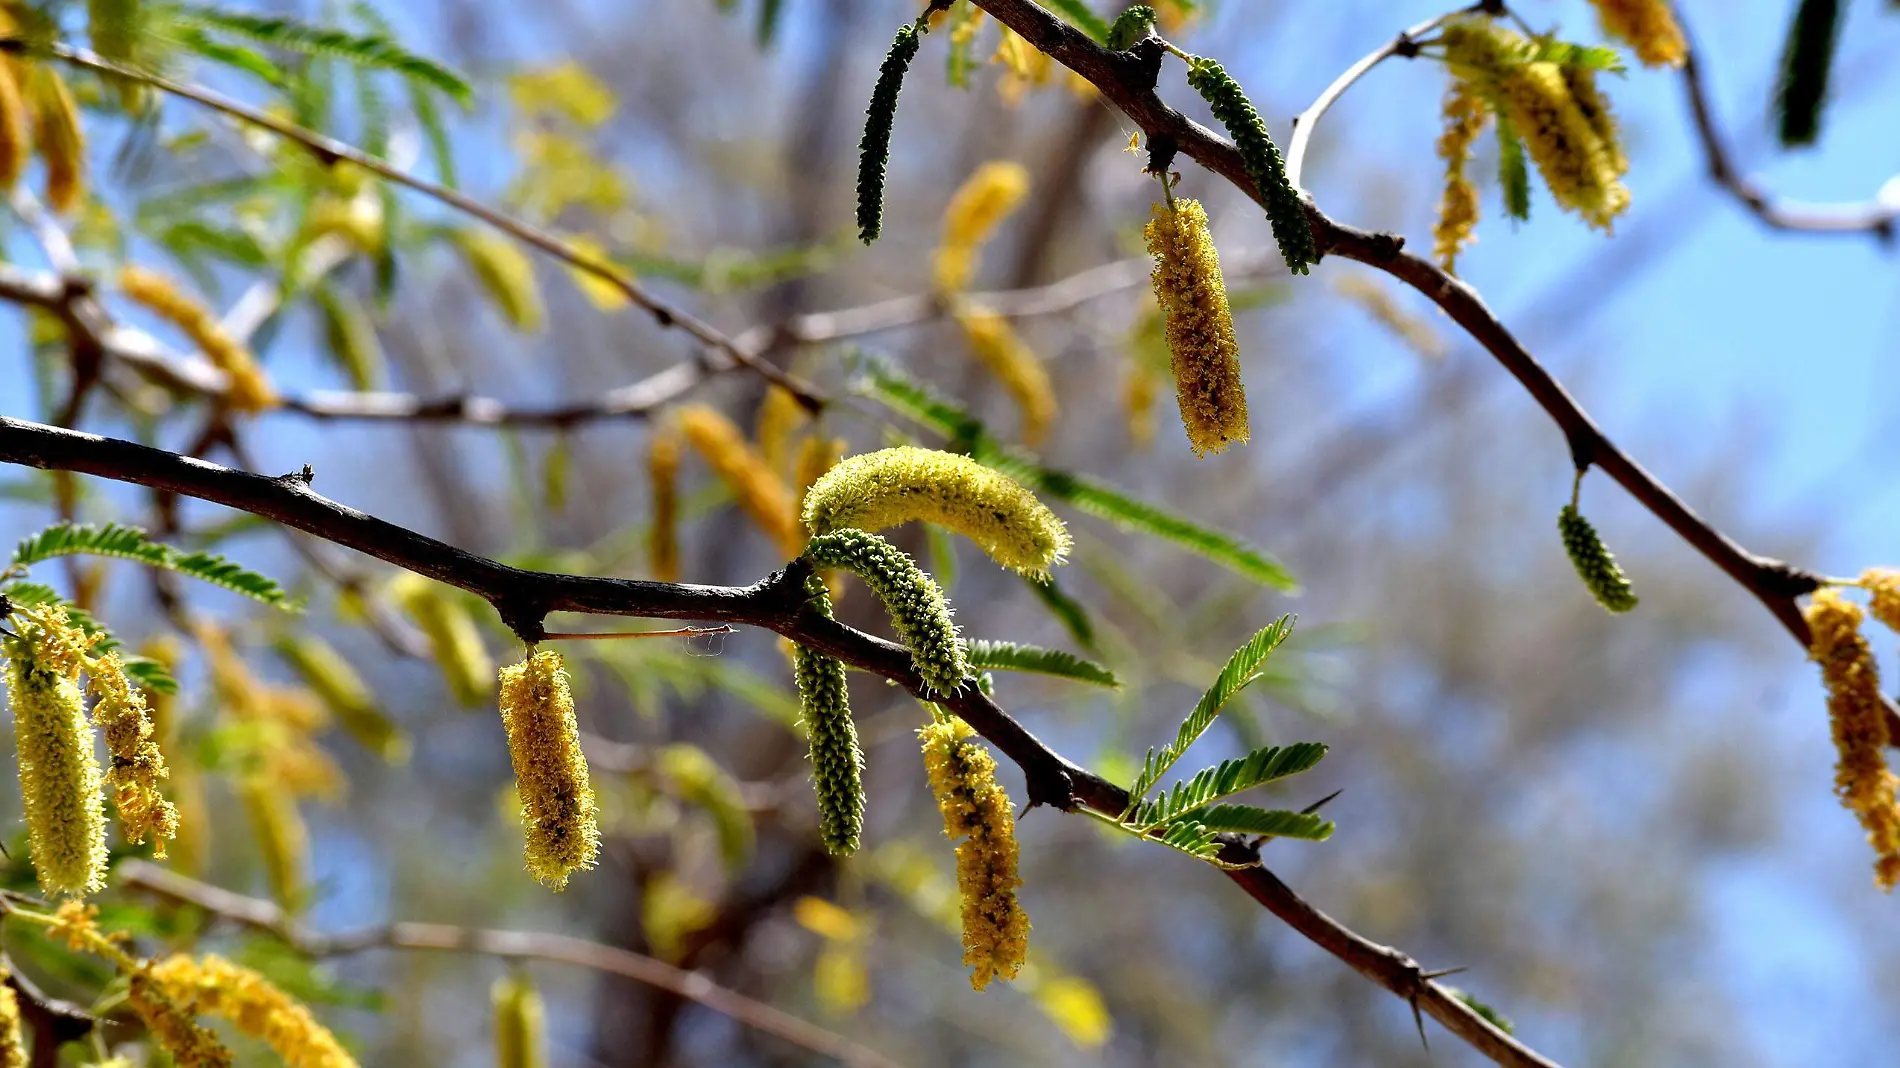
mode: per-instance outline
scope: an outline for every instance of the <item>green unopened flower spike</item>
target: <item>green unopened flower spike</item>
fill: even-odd
[[[1049,567],[1063,563],[1072,542],[1064,524],[1025,488],[1002,473],[957,454],[904,445],[842,459],[812,485],[805,498],[802,520],[815,535],[846,528],[872,532],[916,520],[927,521],[968,537],[999,564],[1028,575],[1046,574]]]
[[[1147,5],[1136,5],[1127,8],[1119,14],[1110,28],[1106,44],[1111,50],[1126,51],[1151,34],[1158,20],[1156,9]]]
[[[846,856],[858,850],[865,800],[862,782],[863,759],[850,708],[844,663],[831,656],[799,644],[794,655],[796,681],[809,738],[809,752],[820,819],[821,838],[831,853]],[[828,618],[832,612],[829,596],[823,580],[815,574],[807,580],[807,592],[815,609]]]
[[[945,695],[957,689],[969,672],[963,648],[950,617],[951,611],[938,584],[914,564],[910,557],[879,536],[855,529],[843,529],[813,537],[804,554],[818,569],[844,569],[857,574],[883,602],[898,633],[910,651],[914,665],[928,689]]]
[[[881,232],[883,197],[893,124],[899,94],[908,67],[918,51],[925,26],[908,24],[899,29],[883,63],[867,111],[866,123],[860,143],[860,163],[857,188],[857,216],[860,240],[867,245],[875,241]]]
[[[1188,83],[1208,102],[1213,113],[1234,140],[1250,178],[1266,199],[1266,210],[1276,240],[1290,271],[1305,275],[1319,255],[1302,200],[1287,178],[1283,158],[1269,135],[1264,123],[1236,81],[1215,60],[1197,57],[1190,61]]]
[[[1598,602],[1609,612],[1620,613],[1633,609],[1639,603],[1629,581],[1593,527],[1581,514],[1573,501],[1561,510],[1558,524],[1566,551],[1579,576]]]
[[[1776,98],[1779,141],[1785,146],[1811,145],[1818,139],[1841,22],[1839,0],[1801,0],[1785,43]]]

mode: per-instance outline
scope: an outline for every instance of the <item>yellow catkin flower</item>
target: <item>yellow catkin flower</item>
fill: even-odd
[[[871,532],[921,519],[966,536],[1001,565],[1029,575],[1045,574],[1050,567],[1063,563],[1073,542],[1063,523],[1025,488],[1002,473],[961,455],[909,446],[900,446],[844,459],[813,484],[805,499],[802,519],[814,535],[849,528]]]
[[[20,635],[6,639],[8,698],[14,721],[21,794],[29,836],[30,853],[41,888],[48,895],[81,896],[104,888],[107,858],[100,769],[94,754],[95,738],[74,675],[56,660],[51,663],[38,655],[41,640],[57,647],[62,611],[55,622],[36,622],[24,613],[15,614]]]
[[[275,779],[253,776],[241,783],[238,789],[254,833],[272,898],[289,911],[301,908],[307,898],[310,847],[308,830],[293,794]]]
[[[701,405],[691,405],[680,408],[675,417],[686,440],[709,464],[728,487],[741,507],[788,558],[798,555],[804,541],[791,494],[783,479],[766,465],[735,424],[714,409]]]
[[[756,421],[755,436],[761,457],[771,470],[782,475],[786,473],[791,459],[790,448],[793,433],[810,420],[809,413],[791,392],[776,385],[770,385],[760,405]]]
[[[85,139],[78,109],[67,83],[54,71],[41,65],[32,68],[31,109],[34,142],[45,168],[45,195],[48,205],[58,212],[65,213],[76,209],[85,194]]]
[[[14,989],[5,982],[9,974],[4,967],[0,967],[0,1068],[27,1068],[29,1062],[28,1051],[23,1037],[20,1010]]]
[[[1621,143],[1621,137],[1610,103],[1597,84],[1596,71],[1583,68],[1567,67],[1562,70],[1566,85],[1579,109],[1602,143],[1612,172],[1619,178],[1628,172],[1628,160]]]
[[[159,1047],[169,1054],[178,1068],[229,1068],[234,1063],[232,1055],[217,1036],[194,1021],[193,1014],[171,998],[154,979],[149,965],[134,973],[130,979],[127,1001]]]
[[[1047,84],[1055,67],[1050,56],[1034,47],[1008,27],[1003,26],[992,62],[1001,63],[1007,71],[998,84],[999,94],[1008,106],[1018,105],[1030,88]]]
[[[1177,199],[1172,205],[1156,204],[1144,232],[1147,246],[1156,263],[1152,278],[1155,295],[1163,311],[1180,413],[1192,449],[1197,456],[1224,451],[1232,443],[1249,441],[1247,407],[1241,378],[1238,347],[1219,261],[1203,206],[1191,199]]]
[[[654,428],[649,438],[647,460],[651,498],[648,543],[649,572],[654,579],[670,582],[678,581],[680,574],[678,483],[681,443],[678,431],[670,424]]]
[[[1814,594],[1804,614],[1812,632],[1811,657],[1820,663],[1828,694],[1833,737],[1837,748],[1836,791],[1845,806],[1857,815],[1876,854],[1876,884],[1890,892],[1900,880],[1900,810],[1895,791],[1900,782],[1887,766],[1884,751],[1889,739],[1876,664],[1870,646],[1859,630],[1863,611],[1834,589],[1825,587]]]
[[[289,1068],[355,1068],[356,1061],[307,1008],[256,972],[211,953],[195,959],[177,954],[151,965],[149,975],[165,996],[194,1016],[207,1015],[229,1020],[240,1031],[269,1045]]]
[[[968,287],[975,272],[976,254],[1000,222],[1016,208],[1028,194],[1029,172],[1019,164],[1008,161],[991,161],[980,166],[955,192],[945,211],[941,244],[935,255],[934,275],[938,291],[945,293],[959,292]]]
[[[943,817],[946,836],[963,840],[956,848],[962,915],[964,963],[972,967],[971,985],[980,991],[995,977],[1014,978],[1027,956],[1029,922],[1017,898],[1016,888],[1020,886],[1013,808],[1006,792],[996,783],[994,758],[973,738],[974,732],[959,719],[931,723],[919,730],[928,778]]]
[[[210,362],[226,373],[229,379],[228,403],[238,411],[255,412],[277,406],[281,400],[270,381],[247,348],[229,335],[211,311],[184,293],[165,275],[133,265],[126,265],[119,271],[119,286],[128,298],[168,320],[195,343]]]
[[[531,980],[526,974],[517,972],[496,980],[492,988],[496,1053],[495,1060],[496,1068],[546,1068],[544,1007],[542,999]]]
[[[1457,255],[1472,241],[1480,212],[1480,195],[1467,174],[1473,144],[1489,122],[1490,113],[1482,95],[1469,83],[1454,80],[1444,99],[1443,108],[1444,127],[1437,141],[1437,153],[1445,165],[1444,179],[1434,231],[1434,256],[1447,272],[1454,272]]]
[[[1900,570],[1888,568],[1869,568],[1860,577],[1857,583],[1871,593],[1870,612],[1876,620],[1892,630],[1900,631]]]
[[[391,580],[389,592],[425,635],[450,691],[463,707],[474,707],[485,703],[491,695],[495,669],[474,619],[453,592],[420,575],[404,571]]]
[[[152,714],[142,694],[129,683],[119,654],[110,653],[96,661],[89,672],[90,688],[97,699],[92,716],[102,730],[112,760],[105,781],[114,789],[122,837],[130,844],[142,844],[150,834],[154,839],[154,856],[162,860],[166,855],[164,841],[177,835],[178,810],[161,795],[160,783],[170,775],[156,740]]]
[[[1687,57],[1687,42],[1668,0],[1592,0],[1606,34],[1631,46],[1646,66],[1681,66]]]
[[[335,648],[318,636],[308,633],[284,636],[273,647],[342,727],[359,743],[391,764],[404,764],[410,759],[412,742],[378,707],[375,696],[350,661]]]
[[[1507,113],[1556,202],[1580,215],[1587,223],[1608,231],[1614,218],[1628,208],[1631,199],[1616,167],[1621,153],[1606,144],[1572,92],[1560,65],[1548,62],[1532,62],[1515,67],[1502,81],[1503,101]]]
[[[1430,324],[1404,307],[1389,288],[1363,273],[1336,276],[1334,288],[1418,354],[1431,359],[1441,359],[1446,353],[1446,342]]]
[[[981,306],[965,305],[954,314],[973,352],[985,367],[1004,387],[1022,412],[1022,441],[1033,447],[1041,442],[1058,412],[1056,397],[1045,367],[1039,357],[1021,338],[1003,316]]]
[[[0,60],[0,190],[10,190],[17,182],[29,157],[31,146],[30,117],[20,83],[21,67],[10,57]]]
[[[501,709],[516,777],[528,869],[544,884],[557,891],[563,888],[572,872],[593,867],[599,847],[596,801],[579,741],[578,727],[562,657],[554,651],[534,650],[522,664],[505,667],[501,673]]]

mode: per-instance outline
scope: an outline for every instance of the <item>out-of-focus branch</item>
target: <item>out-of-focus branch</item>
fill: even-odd
[[[272,935],[310,957],[332,957],[379,949],[436,950],[473,953],[509,959],[556,962],[622,976],[670,992],[728,1016],[741,1023],[854,1068],[897,1068],[897,1062],[849,1039],[711,981],[703,975],[627,950],[564,934],[476,928],[433,923],[401,922],[338,933],[313,932],[272,902],[239,894],[135,859],[118,867],[121,885],[197,908],[224,920]]]

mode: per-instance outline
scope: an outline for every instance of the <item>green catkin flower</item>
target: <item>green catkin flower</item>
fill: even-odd
[[[1181,417],[1191,446],[1197,456],[1221,452],[1232,443],[1249,441],[1248,414],[1227,292],[1203,207],[1196,200],[1180,199],[1166,205],[1156,204],[1143,235],[1156,264],[1151,278],[1157,301],[1162,310]]]
[[[77,897],[103,889],[107,865],[104,809],[101,793],[101,771],[94,755],[94,732],[85,712],[84,699],[71,672],[53,669],[39,654],[38,643],[64,640],[63,612],[51,618],[18,616],[20,635],[6,639],[8,696],[15,727],[21,794],[29,836],[30,853],[42,890],[49,895]]]
[[[500,703],[520,800],[527,867],[539,881],[559,892],[572,872],[593,867],[599,848],[597,807],[579,737],[578,727],[562,656],[550,650],[531,650],[524,662],[503,668],[500,674]]]
[[[1290,271],[1297,274],[1308,274],[1310,265],[1319,262],[1319,255],[1302,199],[1288,181],[1283,160],[1261,118],[1236,81],[1215,60],[1197,57],[1190,62],[1188,82],[1209,104],[1215,117],[1225,126],[1240,153],[1247,173],[1266,200],[1266,211],[1277,242]]]
[[[842,459],[812,484],[804,499],[802,522],[816,535],[843,528],[874,531],[916,520],[927,521],[968,537],[1000,565],[1028,575],[1045,575],[1050,567],[1063,563],[1072,543],[1064,524],[1025,488],[1007,476],[962,455],[904,445]]]
[[[859,147],[860,161],[857,188],[857,217],[860,239],[867,245],[875,241],[881,232],[883,197],[894,117],[903,81],[909,65],[917,53],[924,27],[917,24],[908,24],[899,29],[882,65],[867,112],[866,123]]]
[[[494,1008],[495,1060],[496,1068],[544,1068],[547,1064],[545,1045],[545,1015],[543,1002],[530,977],[523,972],[514,972],[495,981],[491,993]]]
[[[1014,833],[1014,815],[1008,795],[995,780],[995,759],[973,739],[974,730],[954,717],[926,725],[919,731],[929,784],[938,802],[947,837],[964,840],[956,847],[962,919],[963,962],[973,968],[970,978],[973,989],[982,990],[993,977],[1014,978],[1027,957],[1029,922],[1017,898],[1019,849]]]
[[[1786,41],[1777,91],[1778,133],[1784,146],[1812,145],[1818,137],[1840,25],[1838,0],[1802,0],[1796,12]]]
[[[1563,507],[1558,524],[1566,551],[1580,578],[1598,602],[1609,612],[1620,613],[1634,609],[1638,601],[1626,576],[1593,527],[1580,513],[1574,503]]]
[[[5,982],[9,975],[4,967],[0,967],[0,1068],[27,1068],[29,1062],[27,1048],[23,1037],[20,1010],[14,989]]]
[[[862,827],[865,798],[862,782],[863,758],[850,709],[845,665],[836,658],[799,644],[794,651],[795,677],[809,739],[809,752],[820,820],[821,837],[830,853],[848,856],[857,850]],[[806,583],[813,608],[828,618],[832,607],[824,582],[814,574]]]
[[[938,584],[916,566],[910,557],[879,536],[857,529],[846,528],[813,537],[804,553],[817,569],[847,569],[862,578],[884,604],[897,632],[910,651],[915,668],[929,690],[946,695],[956,690],[969,673],[962,644],[951,620],[951,611]]]
[[[1127,51],[1149,35],[1154,29],[1158,16],[1154,8],[1147,5],[1135,5],[1127,8],[1118,15],[1110,28],[1106,46],[1115,51]]]

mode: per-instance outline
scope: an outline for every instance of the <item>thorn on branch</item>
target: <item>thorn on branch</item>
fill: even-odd
[[[503,623],[510,628],[525,645],[533,646],[538,644],[548,636],[543,623],[548,610],[544,601],[522,596],[508,596],[492,602]]]
[[[1167,133],[1149,135],[1147,144],[1148,160],[1144,172],[1161,177],[1165,180],[1179,151],[1179,145],[1175,138]]]
[[[1067,772],[1058,768],[1026,774],[1026,783],[1029,799],[1024,813],[1041,805],[1047,805],[1065,812],[1075,811],[1078,803],[1074,793],[1073,779]]]
[[[306,487],[310,486],[314,479],[314,468],[310,463],[304,463],[299,471],[288,473],[280,477],[279,481],[298,484]]]

